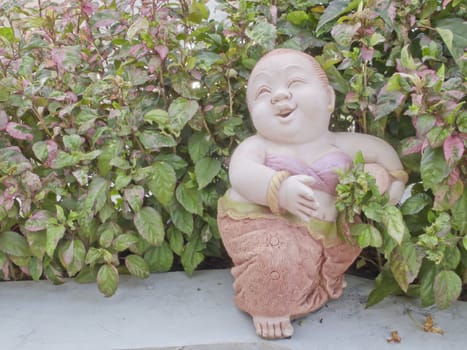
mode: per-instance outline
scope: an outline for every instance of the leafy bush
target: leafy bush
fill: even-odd
[[[463,105],[465,98],[465,5],[461,1],[315,0],[279,1],[276,6],[267,1],[217,1],[228,17],[222,22],[211,20],[204,1],[117,1],[65,1],[59,5],[43,0],[32,6],[29,1],[6,0],[0,11],[0,279],[45,278],[59,284],[67,275],[83,282],[96,281],[103,294],[112,296],[118,285],[118,274],[128,272],[143,279],[151,272],[169,271],[179,262],[191,274],[207,256],[225,257],[215,223],[217,199],[228,187],[226,164],[233,147],[252,132],[245,104],[245,82],[255,62],[267,51],[280,45],[306,51],[318,57],[338,94],[332,128],[337,130],[352,129],[381,136],[397,147],[410,176],[413,191],[401,208],[388,209],[399,219],[391,229],[367,208],[372,205],[384,207],[384,197],[361,195],[360,181],[372,183],[356,167],[343,191],[354,197],[345,207],[362,212],[373,229],[354,231],[361,245],[377,247],[381,270],[370,304],[391,293],[403,291],[420,296],[423,304],[445,307],[458,297],[467,279],[465,165],[465,149],[467,118]]]

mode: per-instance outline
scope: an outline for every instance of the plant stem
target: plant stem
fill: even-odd
[[[39,123],[43,129],[48,135],[51,139],[53,139],[53,135],[51,131],[48,129],[42,116],[37,109],[33,106],[32,109],[33,112],[37,119],[38,119]]]

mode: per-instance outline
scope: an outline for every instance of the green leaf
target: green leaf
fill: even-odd
[[[138,137],[141,143],[145,149],[152,150],[157,150],[160,148],[169,147],[173,147],[177,145],[177,143],[172,136],[162,134],[159,132],[147,130],[139,134]]]
[[[147,31],[149,27],[149,23],[146,17],[139,17],[128,29],[127,33],[127,37],[129,41],[133,40],[133,38],[141,32],[147,32]]]
[[[10,231],[5,231],[0,233],[0,251],[10,255],[21,257],[26,257],[32,255],[25,237],[20,234],[16,232]]]
[[[168,228],[167,232],[167,236],[171,250],[178,255],[181,255],[183,251],[184,242],[184,238],[182,232],[173,225],[172,225]],[[191,235],[191,230],[190,233]]]
[[[195,214],[202,215],[203,210],[202,199],[200,194],[197,189],[192,187],[186,182],[179,184],[176,190],[176,197],[179,203],[189,212]]]
[[[409,45],[407,45],[403,47],[401,51],[401,62],[402,66],[410,70],[415,70],[417,67],[413,58],[408,49]]]
[[[376,286],[370,293],[365,307],[368,308],[378,303],[383,300],[387,296],[395,294],[400,293],[401,289],[399,285],[389,270],[383,270],[380,274],[376,279]]]
[[[451,210],[452,216],[452,227],[457,230],[461,233],[465,234],[467,231],[467,191],[464,187],[464,190],[462,196],[454,205]],[[464,240],[465,249],[467,250],[466,237],[465,235]]]
[[[132,234],[127,233],[118,235],[112,243],[112,247],[118,252],[121,252],[126,250],[133,245],[137,244],[139,241],[138,237]]]
[[[342,14],[347,12],[357,7],[359,2],[360,1],[354,0],[335,0],[330,2],[325,11],[321,16],[319,20],[318,24],[315,31],[319,31],[326,24],[336,18]]]
[[[114,140],[107,141],[102,148],[102,153],[98,157],[97,163],[100,175],[107,176],[110,171],[112,167],[111,160],[117,157],[122,153],[123,149],[123,144],[121,140]]]
[[[188,100],[184,98],[180,97],[172,102],[168,109],[168,113],[170,120],[170,130],[177,138],[180,134],[180,132],[189,120],[191,120],[198,110],[199,106],[197,102],[193,100]]]
[[[4,173],[10,175],[19,175],[27,170],[31,170],[32,168],[31,164],[28,159],[25,158],[20,148],[15,146],[10,147],[2,148],[0,154],[0,174]]]
[[[446,18],[435,22],[435,25],[437,25],[436,30],[439,34],[462,72],[464,64],[463,60],[464,49],[467,45],[467,41],[465,37],[465,33],[467,29],[467,23],[460,18]]]
[[[382,89],[378,95],[377,100],[375,118],[377,120],[383,117],[388,115],[398,109],[402,105],[405,100],[405,94],[399,91],[387,91],[386,89]]]
[[[35,232],[27,233],[26,236],[32,255],[36,257],[40,260],[42,260],[45,254],[46,248],[46,244],[47,236],[46,231],[41,231],[43,232]]]
[[[3,269],[7,263],[8,261],[8,256],[4,253],[1,251],[0,252],[0,269]]]
[[[384,213],[384,206],[379,204],[370,202],[368,205],[362,205],[362,210],[364,214],[367,218],[376,222],[382,222]]]
[[[15,36],[13,28],[9,27],[1,27],[0,30],[0,37],[4,38],[5,39],[10,43],[14,43],[15,39]]]
[[[60,268],[53,262],[49,263],[51,264],[45,264],[44,267],[44,273],[46,278],[54,284],[56,285],[63,284],[64,282],[62,272]]]
[[[264,20],[260,20],[252,27],[247,29],[246,34],[253,42],[261,46],[267,50],[271,50],[274,48],[276,39],[276,27]]]
[[[153,171],[148,183],[148,186],[153,195],[162,205],[167,206],[170,202],[173,197],[177,180],[175,172],[172,166],[165,162],[157,162],[151,167]]]
[[[167,242],[163,242],[160,247],[152,247],[147,250],[144,255],[144,260],[148,263],[150,272],[166,272],[170,270],[172,266],[174,258],[172,250]]]
[[[97,276],[97,283],[99,291],[107,297],[112,296],[116,291],[118,287],[119,276],[117,268],[111,264],[103,264],[99,269]]]
[[[88,193],[83,203],[83,210],[88,213],[93,214],[93,215],[100,211],[104,206],[107,200],[108,190],[109,192],[110,185],[109,181],[99,176],[95,176],[92,180],[89,188]]]
[[[169,211],[171,219],[177,229],[191,237],[194,228],[194,224],[193,215],[187,211],[180,205],[175,201],[171,201],[169,208]]]
[[[348,93],[350,89],[349,81],[345,79],[340,72],[335,66],[331,66],[327,68],[326,69],[326,74],[328,75],[330,84],[334,89],[344,95]]]
[[[287,14],[287,20],[293,24],[298,26],[302,25],[302,23],[306,22],[309,18],[308,14],[304,11],[292,11]]]
[[[90,264],[94,264],[99,259],[103,256],[104,250],[105,249],[99,249],[94,247],[90,247],[86,255],[85,259],[85,263],[89,265]]]
[[[33,144],[32,149],[36,158],[40,160],[42,162],[48,159],[48,152],[47,143],[43,141],[40,141]]]
[[[198,235],[191,240],[187,243],[182,254],[181,258],[181,262],[183,266],[186,273],[191,275],[199,264],[204,260],[204,255],[200,252],[205,249],[205,242],[204,244]]]
[[[405,215],[413,215],[417,214],[423,210],[426,207],[432,203],[431,197],[428,194],[424,193],[418,193],[411,197],[410,197],[405,201],[403,203],[400,208],[402,214]]]
[[[440,183],[449,175],[450,171],[449,167],[446,161],[445,162],[443,151],[441,147],[434,149],[430,147],[426,147],[422,155],[420,167],[421,176],[423,183],[425,189],[433,189]]]
[[[132,178],[133,177],[124,174],[120,174],[116,177],[115,182],[115,188],[118,192],[119,191],[124,188],[131,182]]]
[[[391,237],[399,244],[401,244],[404,236],[407,230],[401,213],[399,209],[394,206],[389,205],[385,207],[383,218],[383,223],[385,226],[390,237]]]
[[[68,151],[79,151],[81,146],[84,142],[84,140],[81,136],[74,134],[72,135],[67,135],[63,136],[63,143],[65,147]]]
[[[457,246],[446,246],[442,263],[442,265],[445,269],[454,270],[456,269],[461,261],[461,253]]]
[[[70,154],[59,150],[57,156],[53,162],[52,163],[52,168],[55,169],[60,169],[74,166],[80,162],[80,158],[79,154]]]
[[[438,265],[430,261],[427,261],[422,268],[420,273],[421,277],[420,290],[420,296],[421,302],[423,307],[427,307],[432,305],[435,303],[434,292],[434,281],[439,269],[438,270]]]
[[[48,256],[52,257],[54,256],[55,248],[56,248],[58,243],[63,237],[65,233],[65,226],[62,225],[50,224],[48,226],[47,224],[46,243],[46,252]]]
[[[145,260],[141,257],[137,255],[131,254],[132,255],[128,255],[125,259],[125,265],[133,276],[143,279],[147,278],[150,274],[148,265]]]
[[[381,247],[382,243],[382,236],[380,232],[373,226],[368,224],[356,224],[350,226],[350,231],[354,237],[356,237],[357,242],[362,249],[369,246],[376,247]]]
[[[148,242],[152,245],[159,246],[163,242],[165,234],[164,230],[164,226],[160,214],[156,210],[150,207],[143,207],[140,211],[136,213],[133,220],[136,227],[141,236]]]
[[[188,151],[190,156],[194,163],[198,162],[202,158],[208,153],[212,144],[209,135],[199,132],[198,132],[191,135],[188,141]]]
[[[79,152],[78,154],[80,161],[88,161],[96,159],[102,152],[101,150],[96,150],[86,153]]]
[[[431,129],[427,135],[428,140],[431,147],[434,148],[442,146],[447,137],[451,134],[449,130],[445,128],[436,126],[432,128]]]
[[[194,0],[191,3],[190,10],[187,19],[192,22],[195,23],[199,24],[201,23],[203,19],[208,19],[209,15],[209,10],[207,6],[205,5],[204,1],[200,1]]]
[[[157,123],[160,127],[164,128],[168,128],[170,124],[170,120],[168,112],[164,110],[160,109],[154,109],[147,112],[144,116],[144,121],[147,122],[151,124],[153,123]]]
[[[221,168],[221,162],[217,159],[205,157],[198,161],[195,165],[195,172],[198,183],[198,189],[201,189],[207,186],[214,178],[219,172]]]
[[[90,267],[91,266],[85,266],[78,274],[74,279],[75,282],[84,284],[85,283],[92,283],[96,282],[97,274],[95,269]]]
[[[83,267],[86,254],[86,249],[84,244],[80,239],[76,239],[69,241],[67,241],[59,247],[59,255],[60,261],[67,271],[69,276],[72,277],[78,273]]]
[[[31,258],[28,263],[28,270],[31,277],[34,281],[38,281],[41,277],[43,272],[43,266],[42,261],[35,257],[31,257]]]
[[[354,36],[361,27],[361,23],[350,24],[342,23],[334,26],[331,31],[331,34],[338,45],[347,51],[349,49],[353,41]]]
[[[129,187],[127,187],[124,191],[124,198],[134,212],[136,212],[140,210],[143,204],[144,198],[144,188],[141,186],[137,185],[133,185]]]
[[[183,158],[176,154],[172,153],[170,154],[160,154],[155,157],[155,161],[165,162],[169,164],[173,167],[176,172],[179,171],[184,172],[188,164]]]
[[[401,245],[396,247],[392,253],[390,261],[392,274],[404,292],[407,292],[409,284],[413,282],[418,275],[425,254],[420,247],[411,242],[405,242]]]
[[[445,270],[438,273],[435,279],[434,284],[434,290],[435,300],[436,304],[439,309],[445,309],[451,305],[455,301],[459,298],[462,290],[462,279],[453,271]]]
[[[436,11],[438,4],[436,0],[427,0],[423,5],[422,9],[421,18],[424,19],[428,18]]]

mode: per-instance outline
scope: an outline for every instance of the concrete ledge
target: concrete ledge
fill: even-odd
[[[197,271],[191,278],[180,272],[151,275],[146,281],[123,275],[116,296],[107,299],[99,293],[95,284],[81,285],[72,281],[60,286],[54,286],[48,282],[0,282],[0,306],[2,321],[0,328],[1,349],[9,350],[140,349],[193,350],[208,349],[231,350],[289,350],[363,349],[369,347],[376,349],[411,349],[430,350],[447,349],[451,350],[464,349],[467,342],[467,303],[458,302],[448,310],[422,309],[413,304],[409,298],[392,297],[365,311],[364,305],[373,282],[352,276],[347,276],[348,286],[342,297],[303,319],[294,322],[295,332],[291,339],[276,341],[264,341],[256,337],[250,317],[236,309],[233,303],[232,279],[228,270]],[[423,332],[420,326],[429,312],[437,325],[445,331],[444,335]],[[392,330],[397,330],[402,340],[400,344],[390,344],[386,341]],[[409,317],[409,313],[421,323],[416,323]]]

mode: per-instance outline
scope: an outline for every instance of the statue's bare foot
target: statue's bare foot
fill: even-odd
[[[286,316],[282,317],[266,317],[254,316],[253,321],[257,335],[263,338],[268,339],[273,339],[288,338],[292,336],[293,332],[293,328],[291,324],[290,317]]]

